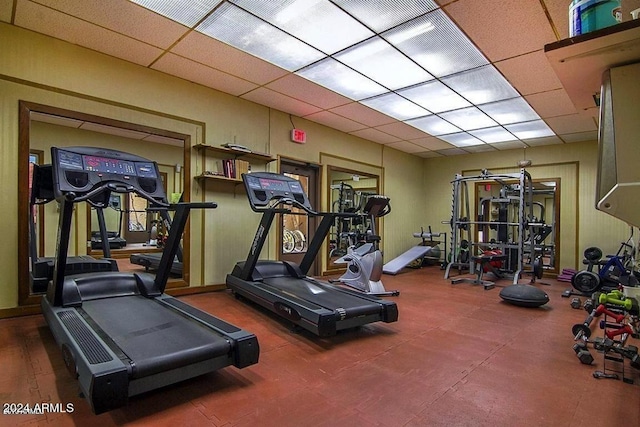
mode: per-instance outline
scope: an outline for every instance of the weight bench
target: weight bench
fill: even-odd
[[[473,256],[471,258],[474,268],[476,274],[475,278],[457,278],[451,280],[451,284],[466,283],[471,283],[477,285],[482,285],[486,291],[487,290],[494,288],[496,283],[483,279],[485,268],[497,278],[502,278],[503,276],[501,272],[490,263],[497,261],[503,262],[508,257],[504,254],[481,254],[483,255]]]

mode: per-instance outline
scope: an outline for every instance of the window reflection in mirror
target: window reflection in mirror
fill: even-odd
[[[164,180],[168,199],[179,198],[184,189],[183,178],[184,172],[185,142],[190,136],[165,130],[146,127],[35,104],[21,103],[20,116],[20,143],[28,145],[28,150],[21,150],[20,161],[44,164],[50,163],[50,147],[55,146],[94,146],[130,152],[157,161]],[[152,218],[159,216],[148,212],[146,202],[142,205],[133,201],[134,209],[130,209],[127,196],[113,193],[108,206],[103,212],[110,242],[111,254],[121,271],[137,269],[144,272],[146,267],[132,264],[129,260],[131,254],[139,252],[153,252],[161,254],[162,246],[150,241]],[[29,209],[29,196],[20,197],[21,212],[34,211],[35,218],[32,248],[19,248],[19,252],[26,255],[27,260],[21,262],[19,292],[21,305],[37,302],[32,297],[32,259],[54,256],[58,223],[57,202],[52,202],[35,209]],[[85,204],[80,204],[75,208],[76,218],[71,238],[73,243],[69,255],[88,255],[95,258],[103,258],[103,252],[96,210]],[[141,223],[142,228],[136,228],[138,239],[127,240],[125,234],[133,220],[136,226]],[[24,191],[28,194],[29,170],[21,169],[24,183]],[[30,230],[28,215],[21,215],[21,229]],[[168,287],[184,286],[185,282],[176,274],[177,282],[170,283]],[[73,235],[76,231],[82,233],[84,240]]]
[[[368,195],[379,194],[379,183],[378,176],[360,171],[329,167],[329,204],[331,212],[349,212],[354,213],[361,212]],[[357,244],[357,236],[367,231],[362,229],[366,224],[359,218],[337,219],[332,226],[329,234],[328,259],[327,272],[335,272],[344,269],[344,265],[335,264],[334,261],[346,254],[349,247]]]

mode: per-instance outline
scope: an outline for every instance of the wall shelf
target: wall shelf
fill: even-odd
[[[550,63],[575,106],[579,110],[591,110],[597,114],[598,105],[596,100],[599,96],[603,72],[613,67],[625,65],[640,61],[640,18],[592,32],[545,45],[544,50]]]
[[[268,154],[249,151],[229,149],[229,148],[213,146],[204,144],[196,144],[193,148],[203,153],[207,153],[208,152],[213,153],[213,157],[219,156],[224,157],[242,158],[267,163],[276,160],[276,158]]]
[[[242,150],[236,150],[223,147],[202,144],[198,144],[192,147],[201,154],[202,160],[200,169],[202,173],[194,177],[195,180],[203,185],[207,183],[242,183],[241,173],[250,169],[249,163],[253,163],[266,164],[277,159],[268,154]],[[218,172],[222,170],[222,165],[216,165],[212,169],[213,162],[223,162],[229,159],[233,159],[233,169],[238,168],[237,177],[232,177],[210,173],[207,172]]]

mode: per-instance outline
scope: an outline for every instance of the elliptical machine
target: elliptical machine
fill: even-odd
[[[331,282],[339,282],[370,295],[381,296],[399,296],[399,290],[387,291],[384,287],[381,278],[383,271],[383,263],[382,254],[379,247],[380,236],[376,234],[375,219],[386,215],[391,212],[390,198],[382,195],[370,195],[362,211],[364,223],[368,220],[369,226],[365,232],[360,243],[348,248],[347,254],[336,260],[334,264],[347,264],[346,272],[338,279]]]

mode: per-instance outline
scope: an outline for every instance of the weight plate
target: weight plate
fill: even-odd
[[[584,293],[590,293],[596,291],[600,286],[600,277],[596,273],[585,270],[582,270],[575,274],[572,279],[572,286],[577,290]]]
[[[597,247],[588,247],[584,252],[584,257],[587,261],[594,262],[598,261],[602,258],[603,254],[601,249]]]
[[[533,272],[535,277],[539,279],[543,278],[543,265],[542,261],[540,257],[536,257],[533,263]]]

